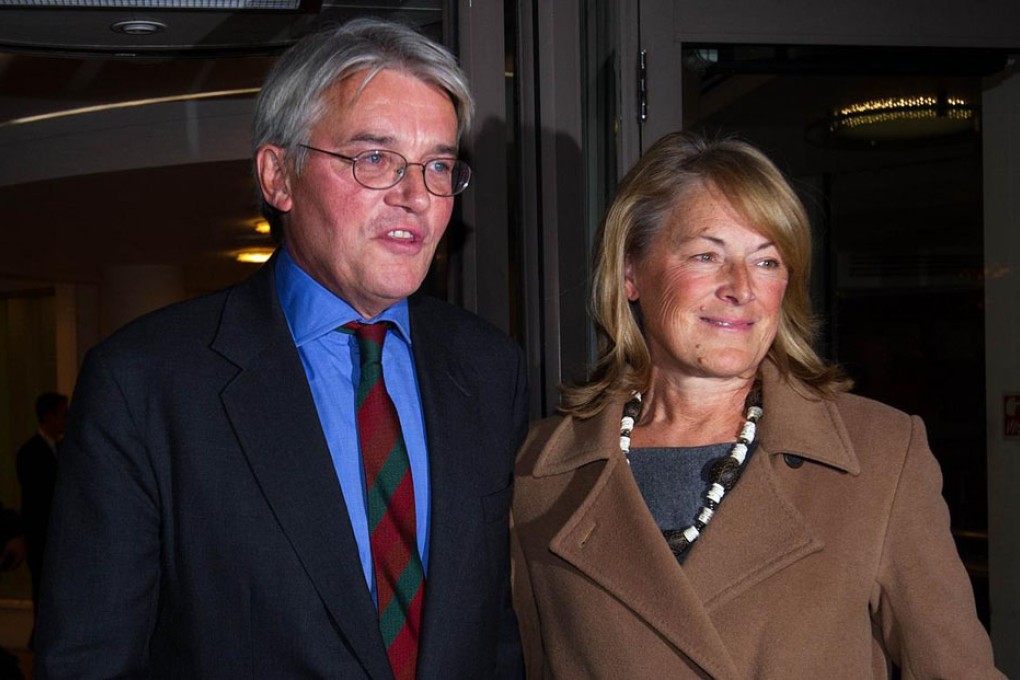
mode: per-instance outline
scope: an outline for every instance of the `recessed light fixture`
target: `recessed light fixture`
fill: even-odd
[[[167,28],[166,24],[157,21],[147,20],[126,20],[117,22],[110,26],[113,31],[133,36],[140,36],[151,35],[162,31]]]
[[[265,263],[272,255],[275,249],[269,248],[248,248],[238,252],[235,257],[236,261],[244,263]]]

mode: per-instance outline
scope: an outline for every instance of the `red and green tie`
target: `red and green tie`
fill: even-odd
[[[365,478],[367,511],[381,631],[396,680],[411,680],[415,678],[424,588],[424,573],[417,547],[414,494],[408,454],[395,407],[385,388],[381,360],[383,343],[390,324],[386,322],[370,324],[351,322],[340,329],[355,333],[360,355],[360,378],[357,388],[357,420]]]

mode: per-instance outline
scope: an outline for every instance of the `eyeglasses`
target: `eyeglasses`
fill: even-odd
[[[353,157],[303,144],[299,144],[303,148],[325,154],[352,163],[353,178],[363,186],[370,189],[383,190],[393,187],[403,179],[409,165],[422,166],[425,187],[431,194],[442,197],[449,197],[462,193],[469,185],[472,173],[469,164],[456,159],[443,157],[428,159],[420,163],[409,162],[404,156],[396,152],[387,150],[369,150],[359,153]]]

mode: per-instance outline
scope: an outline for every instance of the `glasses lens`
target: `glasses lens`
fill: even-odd
[[[369,150],[355,156],[353,167],[355,179],[364,186],[375,189],[386,189],[396,184],[401,178],[406,167],[406,161],[397,153],[384,150]]]
[[[425,165],[426,186],[431,193],[441,196],[451,196],[461,193],[467,186],[470,180],[470,167],[465,163],[455,159],[443,158],[429,160]]]
[[[452,174],[452,194],[458,194],[464,191],[469,185],[472,174],[470,166],[466,163],[461,161],[457,161],[454,166]]]

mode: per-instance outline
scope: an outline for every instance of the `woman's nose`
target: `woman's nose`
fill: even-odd
[[[746,264],[742,263],[732,263],[723,268],[722,279],[718,292],[719,297],[736,304],[745,304],[755,299],[751,277]]]

